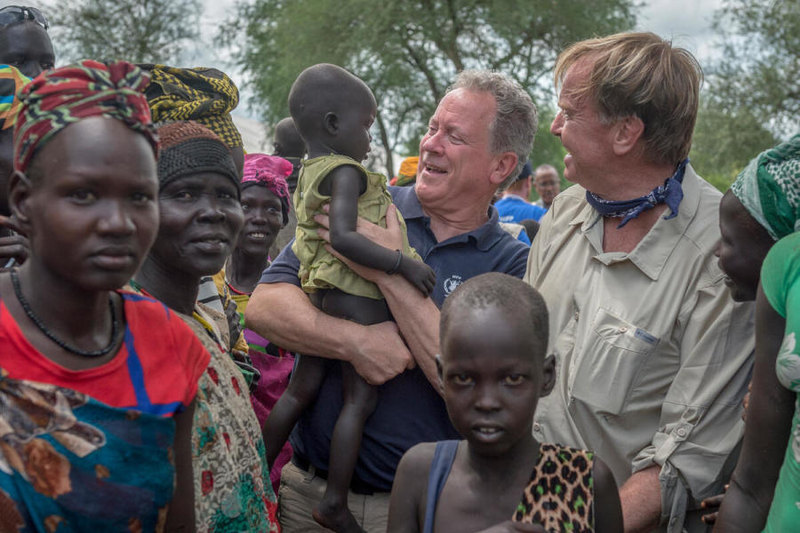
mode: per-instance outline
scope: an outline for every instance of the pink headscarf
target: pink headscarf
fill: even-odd
[[[242,188],[253,185],[263,185],[279,198],[283,207],[284,225],[288,220],[288,215],[291,204],[289,191],[286,179],[293,172],[293,165],[287,160],[281,157],[257,153],[244,155],[244,168],[242,182]]]

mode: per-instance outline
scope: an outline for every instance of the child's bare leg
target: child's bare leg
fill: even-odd
[[[352,365],[342,362],[343,406],[332,434],[328,476],[326,492],[321,502],[313,512],[314,519],[322,525],[339,533],[364,533],[347,507],[347,495],[357,461],[365,422],[374,410],[377,402],[377,389],[367,384],[357,373]],[[321,306],[326,313],[348,319],[366,325],[391,320],[391,315],[384,300],[377,300],[353,296],[336,290],[327,291]]]
[[[332,435],[327,486],[322,500],[313,512],[314,519],[322,525],[339,533],[363,532],[349,511],[347,505],[347,495],[352,477],[357,461],[365,422],[374,410],[377,402],[377,389],[368,384],[358,375],[353,366],[347,363],[342,363],[344,402]]]
[[[271,468],[299,418],[315,399],[325,375],[326,360],[318,357],[307,355],[298,355],[297,362],[292,376],[289,385],[271,411],[262,428],[268,465]]]

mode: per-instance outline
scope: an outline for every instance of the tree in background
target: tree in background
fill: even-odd
[[[589,4],[581,0],[411,0],[399,2],[376,2],[372,0],[293,0],[253,0],[238,4],[236,15],[219,34],[235,47],[238,64],[246,71],[258,108],[267,122],[273,123],[288,114],[287,96],[294,79],[305,68],[315,63],[328,62],[345,67],[361,78],[371,87],[379,103],[374,136],[384,149],[387,175],[393,172],[392,152],[416,155],[419,141],[436,106],[458,71],[471,68],[500,70],[514,77],[530,92],[542,112],[554,98],[551,70],[557,54],[571,42],[596,35],[608,34],[631,28],[635,22],[633,0],[598,0]],[[540,136],[537,140],[535,165],[546,162],[563,169],[563,152],[559,143],[542,142]],[[543,119],[544,130],[550,124]]]
[[[199,36],[200,0],[51,0],[46,10],[58,48],[59,62],[80,60],[85,58],[100,59],[121,59],[136,63],[176,63],[188,43]]]
[[[714,28],[723,37],[720,59],[708,69],[707,85],[701,97],[701,107],[694,135],[691,159],[698,172],[722,190],[726,190],[748,162],[760,152],[789,138],[798,131],[800,112],[800,37],[800,3],[795,0],[727,0],[715,15]]]

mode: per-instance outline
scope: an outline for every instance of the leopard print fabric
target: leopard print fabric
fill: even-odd
[[[548,533],[590,533],[594,531],[593,487],[593,452],[547,444],[541,444],[540,454],[530,480],[523,493],[523,497],[512,518],[516,522],[542,524]]]

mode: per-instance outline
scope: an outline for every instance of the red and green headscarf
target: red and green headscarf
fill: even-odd
[[[69,125],[89,117],[100,116],[119,120],[131,129],[145,136],[157,156],[158,150],[158,140],[151,119],[149,107],[143,92],[149,81],[147,77],[138,67],[123,61],[105,63],[86,59],[80,63],[44,72],[38,76],[21,91],[20,100],[22,105],[16,123],[14,134],[14,170],[26,171],[36,153],[58,133]]]

